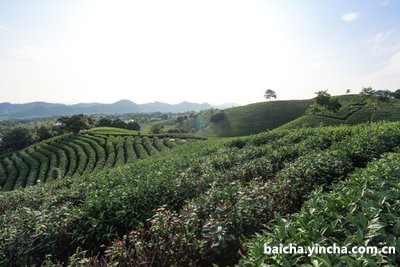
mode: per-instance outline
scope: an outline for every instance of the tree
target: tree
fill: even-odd
[[[327,90],[323,90],[325,91],[320,91],[316,92],[317,96],[314,99],[314,103],[309,107],[308,112],[314,115],[319,114],[317,113],[322,113],[322,123],[325,116],[325,112],[327,111],[335,113],[338,112],[341,107],[342,106],[338,100],[339,99],[333,98],[328,92],[327,94]]]
[[[94,120],[92,117],[82,114],[78,114],[80,115],[76,115],[69,117],[63,116],[58,119],[57,122],[61,127],[63,129],[64,129],[69,132],[74,132],[72,133],[78,134],[81,130],[88,129],[92,128],[94,125]]]
[[[346,92],[346,94],[350,94],[351,90],[352,89],[347,89]]]
[[[159,134],[160,133],[162,128],[163,128],[163,125],[152,125],[150,131],[151,129],[151,133],[155,134]]]
[[[391,94],[390,91],[386,90],[382,90],[376,91],[371,88],[373,87],[364,87],[361,92],[360,95],[365,99],[366,103],[367,106],[372,108],[370,123],[372,123],[379,107],[383,102],[388,102]]]
[[[396,91],[392,93],[392,96],[396,99],[400,99],[400,89],[397,89]]]
[[[375,94],[379,99],[380,97],[383,102],[384,102],[388,100],[393,97],[393,93],[389,90],[377,90],[375,93]]]
[[[125,129],[127,128],[127,124],[123,121],[120,119],[115,119],[114,121],[113,119],[111,126],[113,127]]]
[[[131,122],[127,123],[127,129],[131,130],[140,131],[141,127],[140,124],[134,121],[129,121]]]
[[[275,91],[271,89],[267,89],[265,92],[264,96],[267,100],[271,100],[272,98],[275,99],[277,98],[276,92]]]
[[[22,149],[34,143],[35,141],[35,137],[33,132],[27,128],[17,127],[10,131],[6,132],[2,138],[1,143],[1,148],[2,152],[7,152]]]
[[[54,134],[52,128],[48,126],[44,125],[43,125],[37,129],[36,132],[37,137],[37,141],[40,141],[48,139],[54,136]]]
[[[178,124],[183,122],[185,119],[183,116],[178,116],[176,120],[176,121]]]
[[[97,126],[102,127],[111,127],[112,124],[112,120],[108,118],[102,118],[98,121]]]

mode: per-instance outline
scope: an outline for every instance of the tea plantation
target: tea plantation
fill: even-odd
[[[189,266],[235,265],[312,266],[369,266],[396,266],[400,264],[400,255],[349,255],[342,257],[335,255],[318,255],[309,258],[302,255],[276,255],[269,257],[263,253],[263,244],[290,243],[307,246],[312,242],[321,244],[358,245],[394,246],[399,249],[400,197],[398,178],[400,178],[400,122],[383,123],[288,130],[280,129],[241,138],[224,138],[189,142],[168,150],[170,138],[140,137],[140,141],[128,135],[102,135],[97,133],[60,137],[5,157],[2,161],[4,177],[14,179],[17,188],[44,176],[46,183],[0,194],[0,265],[11,266],[69,265],[74,266]],[[138,143],[147,157],[138,161],[132,156],[129,161],[127,151],[137,152]],[[55,166],[66,176],[61,179],[53,179],[50,166]],[[71,155],[87,155],[85,160],[74,161]],[[37,164],[29,164],[28,157],[36,158]],[[32,169],[37,169],[44,175],[32,174]],[[66,163],[61,164],[62,152]],[[156,156],[148,156],[163,150]],[[120,168],[105,168],[116,165]]]
[[[141,159],[152,156],[186,142],[185,140],[169,138],[164,136],[139,136],[134,132],[126,130],[111,128],[97,128],[86,134],[72,135],[65,135],[48,140],[37,144],[20,151],[0,157],[0,190],[7,191],[46,182],[68,176],[82,175],[104,169],[108,169],[132,162],[137,159]]]

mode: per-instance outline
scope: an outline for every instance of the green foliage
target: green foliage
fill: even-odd
[[[367,106],[371,107],[373,110],[370,121],[372,123],[378,109],[381,105],[382,103],[387,102],[388,102],[392,92],[385,90],[374,91],[371,87],[366,87],[368,88],[363,88],[360,94],[365,100],[367,104]]]
[[[163,127],[162,125],[152,125],[150,131],[152,132],[150,133],[156,134],[160,134]]]
[[[82,114],[78,114],[80,115],[74,115],[70,117],[60,117],[57,121],[61,126],[64,129],[69,132],[71,132],[77,134],[82,130],[89,129],[93,127],[94,127],[94,120],[92,117]]]
[[[12,165],[8,163],[10,172],[6,171],[5,164],[2,172],[0,169],[0,186],[3,191],[7,191],[63,178],[67,176],[73,176],[86,174],[101,170],[105,168],[111,168],[123,165],[129,162],[132,162],[139,158],[145,158],[173,148],[177,144],[182,144],[186,142],[179,139],[168,145],[164,145],[157,137],[150,138],[145,136],[142,137],[124,134],[119,135],[117,131],[117,135],[103,135],[83,134],[58,136],[36,144],[23,150],[3,156],[0,161],[8,162],[7,157],[12,161]]]
[[[137,159],[137,156],[134,150],[133,144],[134,140],[135,139],[131,136],[129,136],[125,138],[124,146],[125,152],[126,150],[125,156],[126,154],[126,162],[129,163]]]
[[[165,145],[164,144],[159,138],[155,137],[153,139],[153,146],[160,152],[162,152],[168,150],[168,147]]]
[[[345,246],[349,249],[355,246],[376,246],[380,249],[384,246],[392,246],[399,250],[398,238],[400,234],[398,230],[400,214],[400,189],[397,184],[400,177],[400,170],[399,166],[400,158],[400,153],[392,153],[387,155],[380,160],[372,163],[366,169],[357,171],[347,180],[334,185],[331,192],[324,192],[320,189],[314,191],[299,213],[285,219],[277,216],[274,224],[269,224],[266,230],[246,242],[247,251],[246,256],[240,263],[244,266],[259,266],[263,264],[273,266],[284,266],[305,265],[324,266],[324,261],[329,261],[331,266],[396,266],[400,261],[399,254],[390,255],[378,254],[350,254],[345,256],[336,254],[326,255],[313,255],[312,257],[296,254],[267,255],[263,253],[264,242],[270,246],[294,244],[298,246],[312,246],[313,243],[317,243],[321,246],[330,246],[334,243],[338,246]]]
[[[134,121],[130,121],[129,123],[128,121],[126,128],[129,130],[140,131],[141,127],[139,123]]]
[[[0,191],[6,182],[7,178],[6,170],[5,170],[2,162],[0,160]]]
[[[267,89],[265,92],[264,97],[268,100],[272,99],[272,98],[276,99],[277,97],[276,93],[275,91],[271,89]]]
[[[335,113],[338,112],[342,105],[340,103],[337,98],[332,98],[330,94],[327,93],[327,90],[323,91],[319,91],[315,93],[318,95],[314,98],[314,103],[309,107],[308,112],[309,113],[313,115],[318,115],[316,114],[322,113],[322,118],[326,117],[325,116],[325,112],[331,112]]]
[[[37,141],[42,141],[50,138],[54,136],[55,134],[50,126],[44,125],[43,125],[38,128],[37,127],[36,133],[37,137]]]
[[[189,129],[194,128],[199,131],[211,135],[226,137],[227,136],[241,136],[258,133],[276,128],[285,124],[303,115],[311,104],[312,100],[295,100],[291,101],[274,101],[258,103],[226,109],[224,111],[228,119],[215,125],[206,125],[212,113],[208,114],[205,111],[205,118],[202,118],[202,116],[192,119],[194,126],[193,124]]]
[[[226,120],[227,118],[226,114],[222,111],[214,114],[210,117],[210,121],[213,123],[216,123]]]
[[[119,154],[116,141],[126,154],[131,146],[138,158],[147,157],[119,167],[58,180],[42,185],[0,194],[0,265],[41,265],[46,259],[50,262],[85,262],[90,265],[153,266],[186,266],[218,264],[222,266],[235,264],[244,252],[243,238],[248,238],[265,229],[263,225],[273,225],[277,212],[283,216],[299,212],[314,190],[328,191],[336,183],[352,175],[387,152],[394,151],[400,144],[400,123],[381,123],[370,125],[311,128],[296,130],[277,130],[243,138],[217,139],[201,142],[187,141],[185,145],[158,154],[162,143],[165,148],[181,142],[169,138],[153,138],[128,135],[121,137],[98,135],[82,135],[79,140],[89,139],[94,141],[107,151],[105,155],[114,154],[113,165]],[[152,153],[158,153],[153,157],[148,156]],[[70,145],[77,142],[65,142]],[[62,138],[56,141],[61,144]]]
[[[26,177],[26,182],[23,186],[23,187],[34,184],[38,177],[40,166],[38,161],[29,154],[28,153],[27,151],[20,151],[22,152],[18,153],[19,157],[28,165],[27,167],[29,170],[29,174],[27,178]]]
[[[334,97],[334,98],[338,98],[343,107],[336,113],[328,112],[326,111],[323,117],[321,111],[316,111],[318,115],[317,116],[310,114],[305,115],[294,120],[280,127],[282,129],[291,129],[305,127],[316,127],[321,125],[322,122],[325,125],[332,125],[330,126],[345,124],[352,125],[369,122],[371,121],[371,116],[374,112],[374,108],[370,105],[367,104],[366,98],[360,95],[346,95]],[[397,99],[387,98],[384,102],[380,102],[379,108],[375,112],[373,120],[376,122],[381,121],[400,121],[400,101]]]
[[[116,158],[114,166],[118,166],[123,164],[125,163],[125,159],[124,142],[124,138],[119,136],[114,139],[114,143],[116,154]]]
[[[102,118],[98,121],[96,126],[99,127],[111,127],[112,125],[112,120],[108,118]]]
[[[392,96],[397,99],[400,99],[400,89],[397,89],[396,91],[392,93]]]
[[[125,129],[127,128],[127,124],[123,121],[120,119],[116,119],[112,121],[111,126],[112,127]]]
[[[35,141],[35,137],[32,131],[26,128],[18,127],[19,128],[15,128],[12,130],[7,132],[3,135],[1,139],[0,148],[3,153],[5,152],[17,150],[24,148],[34,143]]]
[[[11,159],[7,157],[8,158],[3,158],[3,161],[4,167],[7,173],[7,177],[6,181],[3,186],[3,191],[8,191],[13,189],[15,185],[18,175],[18,171],[15,167],[12,160]]]
[[[148,137],[143,137],[142,140],[142,144],[144,149],[147,151],[148,155],[152,156],[157,154],[158,152],[159,151],[155,148],[154,147],[152,143]]]
[[[27,179],[29,172],[29,168],[25,163],[20,157],[18,154],[13,154],[11,158],[13,161],[15,165],[18,170],[18,176],[16,180],[15,186],[14,186],[16,189],[25,187],[27,180]]]

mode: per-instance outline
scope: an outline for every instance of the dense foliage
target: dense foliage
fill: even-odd
[[[77,114],[79,115],[74,115],[69,117],[65,116],[58,118],[57,121],[61,128],[67,132],[71,132],[77,134],[82,130],[93,128],[95,125],[95,121],[93,117],[87,115],[81,114]]]
[[[86,263],[106,265],[138,266],[145,265],[167,266],[171,265],[184,266],[219,264],[228,265],[234,264],[245,251],[243,239],[263,230],[265,225],[273,222],[276,214],[286,215],[298,212],[314,190],[328,191],[333,183],[344,179],[358,168],[362,168],[385,153],[395,150],[400,144],[400,123],[387,123],[352,127],[333,127],[288,131],[280,130],[242,138],[190,142],[173,150],[114,169],[58,180],[42,186],[0,194],[0,262],[4,265],[25,265],[40,264],[44,261],[75,264]],[[81,140],[72,142],[77,145],[84,139],[102,139],[99,145],[119,163],[118,151],[122,151],[129,142],[137,152],[157,149],[164,142],[159,138],[152,138],[153,149],[149,148],[150,139],[128,136],[124,145],[110,145],[121,138],[113,136],[106,140],[99,136],[81,136]],[[170,147],[176,146],[169,138],[163,145]],[[4,165],[11,170],[8,166],[12,160],[7,158]],[[73,167],[82,170],[77,162]],[[53,159],[47,157],[50,166]],[[94,163],[88,164],[92,168],[96,168]]]
[[[20,126],[10,129],[12,130],[5,131],[0,140],[0,154],[3,154],[22,149],[34,143],[42,141],[50,138],[56,135],[63,133],[60,128],[50,123],[44,124],[43,122],[41,125],[33,127],[20,127]]]
[[[227,119],[226,114],[222,111],[214,114],[210,117],[210,121],[213,123],[217,123]]]
[[[356,246],[375,246],[379,248],[386,246],[394,246],[398,252],[400,248],[400,189],[399,185],[400,173],[400,153],[390,153],[378,161],[372,163],[365,169],[357,171],[347,180],[334,185],[331,191],[324,193],[322,189],[315,190],[304,205],[299,213],[285,219],[277,216],[275,221],[269,225],[267,230],[257,235],[246,244],[248,251],[245,258],[240,263],[244,266],[259,266],[263,264],[278,266],[297,266],[303,264],[318,266],[322,264],[326,266],[398,266],[400,262],[399,253],[390,255],[380,254],[356,254],[342,255],[338,254],[324,255],[315,255],[308,257],[298,254],[265,255],[263,251],[264,242],[270,246],[289,245],[290,243],[296,246],[309,246],[314,243],[323,246],[331,246],[335,243],[339,246],[346,246],[350,248]]]

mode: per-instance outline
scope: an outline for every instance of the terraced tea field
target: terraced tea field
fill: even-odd
[[[65,135],[47,140],[49,141],[39,143],[20,151],[0,157],[0,189],[3,191],[8,191],[50,181],[68,176],[80,175],[114,167],[129,163],[135,160],[149,157],[170,149],[178,145],[186,142],[186,140],[167,137],[145,136],[140,136],[127,133],[122,134],[108,129],[107,134],[102,131],[96,131],[85,134],[71,135]]]

